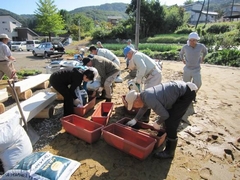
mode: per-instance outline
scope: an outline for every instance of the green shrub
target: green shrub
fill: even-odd
[[[227,32],[231,30],[229,25],[225,24],[214,24],[210,26],[206,29],[206,32],[216,34],[223,33]]]
[[[218,51],[211,53],[210,53],[206,56],[205,61],[206,62],[210,64],[222,65],[227,66],[240,67],[240,51],[238,50],[231,50],[226,49]]]
[[[43,73],[42,72],[38,70],[19,70],[18,72],[17,70],[17,75],[19,79],[22,79],[27,76],[31,76],[39,74]],[[9,79],[8,78],[5,74],[2,79],[5,80]]]
[[[192,28],[186,27],[182,27],[178,29],[173,33],[180,34],[189,34],[194,31]]]

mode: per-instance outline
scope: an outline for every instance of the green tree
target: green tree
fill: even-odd
[[[168,7],[164,6],[165,18],[165,23],[164,25],[166,34],[167,33],[171,33],[175,31],[178,27],[184,24],[184,9],[176,5],[175,5]]]
[[[140,19],[140,34],[142,37],[142,38],[154,35],[155,34],[163,32],[164,28],[163,26],[164,22],[164,16],[165,16],[162,5],[161,7],[159,1],[159,0],[141,0]],[[132,4],[129,4],[126,10],[126,12],[129,16],[130,18],[135,19],[136,15],[137,0],[132,0],[131,3]]]
[[[70,27],[72,22],[72,18],[71,14],[67,11],[63,9],[59,11],[60,14],[65,23],[65,25],[64,29],[69,33],[70,33]]]
[[[38,7],[38,9],[34,12],[37,19],[37,26],[36,30],[41,33],[46,34],[49,36],[49,41],[51,41],[51,35],[52,33],[57,34],[63,33],[62,29],[64,28],[64,22],[60,14],[59,13],[57,8],[55,4],[54,6],[54,0],[39,0],[39,3],[36,3]]]
[[[69,29],[70,29],[70,33],[72,34],[74,39],[77,40],[79,35],[79,26],[80,28],[80,34],[81,38],[84,38],[88,36],[91,36],[94,30],[94,23],[93,19],[89,18],[83,14],[81,13],[80,13],[73,15],[72,20],[72,21],[71,25]],[[80,27],[79,25],[80,22]]]

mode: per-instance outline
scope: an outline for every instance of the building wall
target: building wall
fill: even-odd
[[[14,29],[17,27],[21,27],[22,25],[22,24],[10,16],[6,16],[8,15],[4,16],[0,16],[0,33],[3,34],[1,33],[7,34],[12,40],[15,37],[19,36],[18,35],[15,31],[14,33]]]

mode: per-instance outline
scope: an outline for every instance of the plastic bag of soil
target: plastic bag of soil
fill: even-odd
[[[71,159],[59,156],[54,155],[48,152],[36,152],[26,157],[17,164],[13,169],[9,170],[2,176],[1,180],[69,180],[71,176],[74,172],[80,165],[80,163]]]

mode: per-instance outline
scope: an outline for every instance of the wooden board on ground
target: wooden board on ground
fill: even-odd
[[[38,75],[29,77],[28,79],[25,79],[21,81],[15,83],[15,87],[17,94],[23,93],[24,92],[29,89],[33,88],[45,82],[46,81],[48,81],[51,75],[52,74],[40,74]],[[7,88],[8,90],[11,94],[11,89],[8,85]]]
[[[26,120],[29,121],[42,111],[44,109],[52,103],[56,98],[56,93],[50,92],[40,92],[30,98],[20,103],[24,115]],[[16,105],[2,114],[0,114],[0,121],[6,121],[7,119],[10,115],[11,114],[17,111],[19,111],[17,105]],[[23,123],[22,121],[22,125],[24,125]]]
[[[1,115],[4,111],[5,113],[5,105],[1,102],[6,102],[4,101],[8,100],[8,93],[6,88],[4,88],[0,90],[0,113]]]
[[[8,93],[6,88],[2,89],[0,91],[0,102],[3,102],[7,100],[8,98]]]

